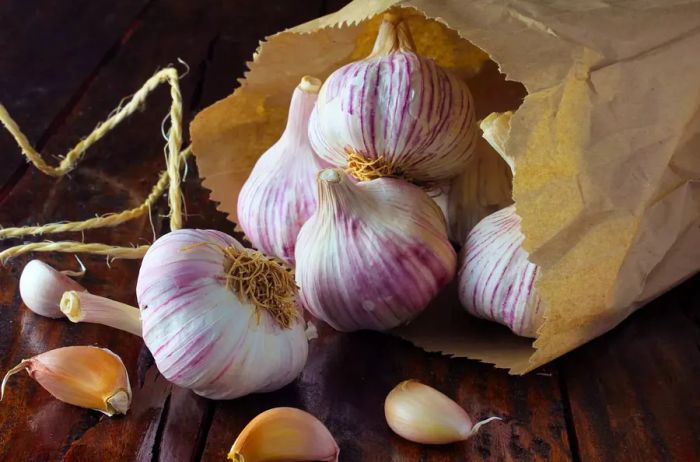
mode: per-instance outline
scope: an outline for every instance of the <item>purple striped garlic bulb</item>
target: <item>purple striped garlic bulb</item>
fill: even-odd
[[[447,237],[445,221],[439,208],[422,189],[401,179],[385,178],[355,183],[340,169],[325,169],[318,176],[319,203],[317,209],[300,231],[296,249],[296,280],[303,304],[313,314],[341,332],[364,329],[387,330],[409,321],[421,312],[438,291],[451,281],[456,269],[456,254]]]
[[[305,76],[293,92],[286,128],[279,140],[260,157],[247,180],[239,193],[237,211],[238,223],[254,247],[266,254],[276,256],[289,265],[294,265],[294,249],[298,232],[303,224],[313,212],[316,206],[315,178],[317,173],[327,165],[315,155],[308,140],[308,123],[310,114],[316,101],[321,81],[313,77]]]
[[[179,386],[191,389],[197,394],[214,399],[231,399],[251,393],[276,390],[289,383],[298,376],[306,362],[308,347],[302,315],[296,304],[297,293],[292,274],[275,261],[244,247],[232,237],[218,231],[183,229],[171,232],[156,240],[144,257],[138,277],[137,296],[142,318],[143,338],[164,377]]]
[[[517,335],[528,337],[536,337],[537,330],[541,324],[544,308],[534,286],[539,268],[528,260],[528,254],[522,247],[524,236],[521,231],[521,220],[512,205],[490,215],[479,222],[469,233],[462,251],[462,260],[458,278],[460,301],[470,314],[506,325]]]
[[[446,180],[461,172],[473,153],[477,134],[472,96],[467,85],[456,76],[436,64],[433,60],[417,54],[407,24],[394,14],[386,14],[380,27],[373,51],[367,58],[343,66],[330,75],[322,87],[309,124],[309,138],[316,153],[335,167],[348,167],[357,178],[364,180],[385,176],[400,176],[418,183]]]

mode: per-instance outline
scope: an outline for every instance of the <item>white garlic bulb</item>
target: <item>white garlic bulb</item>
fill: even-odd
[[[296,256],[297,266],[296,277],[304,307],[339,331],[350,331],[362,329],[387,330],[409,321],[422,311],[430,301],[454,276],[456,261],[455,251],[447,239],[445,222],[440,210],[423,190],[401,179],[383,178],[355,184],[341,169],[325,169],[318,176],[319,200],[317,209],[300,231],[297,243]]]
[[[520,218],[516,213],[515,206],[509,206],[486,217],[473,228],[467,238],[462,251],[462,261],[458,277],[460,301],[468,312],[478,317],[498,322],[507,326],[516,334],[527,337],[536,337],[536,332],[542,322],[543,306],[534,286],[539,268],[528,260],[528,254],[522,247],[524,237],[520,228]]]
[[[337,70],[324,82],[309,124],[309,138],[316,153],[334,166],[348,167],[355,177],[364,180],[384,176],[402,176],[415,182],[435,182],[453,177],[461,172],[472,154],[477,136],[473,100],[467,85],[456,76],[437,65],[433,60],[417,54],[407,25],[397,15],[387,14],[382,22],[372,53],[365,59],[345,65]]]
[[[268,255],[276,256],[288,264],[294,266],[294,247],[299,229],[316,208],[315,178],[317,173],[327,165],[314,154],[308,139],[308,122],[322,82],[314,77],[305,76],[293,92],[286,128],[279,140],[260,157],[239,193],[237,210],[238,222],[247,237],[256,248]]]
[[[158,370],[170,381],[211,399],[230,399],[251,393],[276,390],[289,383],[298,376],[306,362],[308,347],[304,323],[296,304],[296,288],[292,275],[278,263],[244,247],[232,237],[218,231],[183,229],[171,232],[158,239],[149,249],[142,263],[137,284],[137,296],[143,324],[143,339],[154,357]]]

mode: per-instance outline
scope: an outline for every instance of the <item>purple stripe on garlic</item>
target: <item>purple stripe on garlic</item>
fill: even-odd
[[[261,156],[239,193],[237,210],[238,223],[252,244],[266,254],[278,257],[288,264],[294,266],[294,248],[298,231],[315,209],[316,205],[315,179],[317,172],[327,166],[313,151],[308,139],[308,124],[310,114],[316,101],[321,82],[316,78],[305,76],[294,91],[290,106],[287,126],[280,139]]]
[[[272,391],[280,388],[296,378],[305,364],[308,348],[303,319],[296,305],[282,322],[282,313],[261,308],[252,301],[252,295],[238,292],[229,283],[231,277],[236,277],[236,270],[246,258],[262,258],[260,254],[245,248],[233,238],[217,231],[183,229],[166,234],[155,242],[144,257],[137,285],[137,294],[143,325],[143,337],[161,373],[170,381],[211,399],[230,399],[254,392]],[[285,286],[276,285],[267,279],[255,281],[256,275],[248,275],[242,287],[245,291],[256,285],[287,293],[276,293],[295,303],[296,291],[292,277],[287,273],[289,284]],[[279,264],[272,262],[263,277],[273,276],[280,281],[285,272]],[[256,261],[251,260],[244,263],[255,265]]]
[[[542,323],[543,307],[534,286],[538,272],[538,267],[529,261],[527,252],[522,248],[523,236],[520,226],[520,217],[516,214],[515,206],[509,206],[486,217],[473,228],[469,234],[462,250],[462,261],[458,277],[460,301],[469,313],[478,317],[498,322],[505,325],[518,335],[535,338],[537,330]]]
[[[456,264],[455,251],[447,239],[444,218],[440,210],[423,190],[403,180],[392,178],[383,178],[355,184],[341,169],[328,169],[321,172],[318,177],[319,205],[317,210],[302,228],[297,243],[296,257],[297,263],[296,279],[304,306],[316,316],[340,331],[351,331],[363,329],[386,330],[408,322],[423,310],[431,299],[453,278]]]
[[[477,134],[472,96],[466,84],[428,58],[416,54],[407,24],[389,13],[381,24],[373,52],[365,59],[348,64],[335,71],[323,85],[309,124],[309,140],[319,156],[338,167],[346,167],[349,150],[368,160],[384,159],[397,173],[418,182],[434,182],[450,178],[462,171],[473,151]]]

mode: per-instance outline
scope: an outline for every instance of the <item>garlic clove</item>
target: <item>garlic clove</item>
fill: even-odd
[[[447,444],[465,440],[477,433],[481,426],[493,420],[502,420],[498,417],[492,417],[473,425],[471,418],[464,409],[451,399],[437,390],[414,380],[408,380],[398,384],[387,396],[385,403],[385,415],[387,423],[396,434],[410,441],[425,444]]]
[[[269,255],[275,256],[290,265],[294,266],[294,247],[299,229],[316,208],[315,175],[327,165],[313,152],[308,139],[308,121],[322,81],[310,76],[305,76],[293,92],[286,129],[278,141],[260,157],[239,193],[237,211],[238,223],[254,247]]]
[[[387,14],[381,23],[373,51],[367,58],[343,66],[332,73],[324,83],[309,122],[309,139],[313,148],[318,155],[335,167],[347,167],[357,179],[368,180],[383,176],[400,176],[418,183],[433,183],[452,178],[464,169],[471,156],[478,136],[472,95],[466,83],[450,72],[437,65],[433,60],[417,54],[406,22],[394,14]]]
[[[444,218],[440,210],[423,190],[401,179],[383,178],[355,184],[341,169],[325,169],[318,174],[319,202],[317,210],[302,227],[297,241],[296,258],[297,262],[296,279],[303,305],[315,316],[341,331],[351,331],[363,329],[386,330],[410,321],[424,309],[432,298],[453,278],[456,264],[456,253],[447,238]]]
[[[48,351],[29,359],[23,360],[6,374],[0,388],[0,401],[4,396],[5,388],[10,377],[23,369],[54,397],[69,404],[99,411],[109,416],[116,414],[126,414],[131,402],[131,390],[126,369],[120,357],[109,350],[91,346],[71,346]]]
[[[338,461],[339,449],[333,437],[326,427],[314,416],[302,410],[286,407],[269,409],[255,417],[243,430],[234,443],[228,455],[228,459],[237,462],[286,462],[309,461]]]
[[[56,270],[49,265],[39,260],[31,260],[24,268],[20,277],[19,288],[21,297],[25,305],[36,314],[52,318],[59,318],[63,316],[59,306],[62,295],[66,291],[73,291],[84,292],[86,289],[65,274]]]
[[[71,321],[75,323],[83,322],[101,324],[128,332],[138,336],[142,336],[142,328],[139,309],[110,299],[85,292],[68,291],[63,294],[60,303],[60,311]]]
[[[524,239],[520,226],[520,219],[513,205],[487,216],[472,229],[467,238],[463,248],[458,280],[459,297],[462,304],[471,315],[505,324],[516,334],[527,337],[536,337],[537,330],[543,321],[544,308],[534,286],[539,270],[538,266],[529,261],[528,254],[522,247]]]

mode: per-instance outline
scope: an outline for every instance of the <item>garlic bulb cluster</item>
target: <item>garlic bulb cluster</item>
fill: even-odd
[[[4,398],[4,391],[10,377],[22,370],[26,370],[28,374],[57,399],[73,405],[99,411],[109,416],[116,414],[126,414],[131,402],[131,390],[126,369],[120,357],[109,350],[91,346],[69,346],[48,351],[29,359],[23,360],[6,374],[0,388],[0,399]]]
[[[478,317],[498,322],[507,326],[516,334],[528,337],[536,337],[537,330],[542,323],[543,307],[534,286],[538,272],[538,267],[529,261],[527,252],[521,247],[524,237],[520,228],[520,218],[516,213],[515,206],[510,206],[488,216],[476,225],[469,234],[463,248],[463,259],[458,276],[460,301],[468,312]]]
[[[467,412],[454,401],[434,388],[413,380],[408,380],[398,384],[387,396],[385,402],[385,417],[388,424],[393,431],[400,436],[410,441],[425,444],[447,444],[465,440],[476,434],[481,427],[487,423],[496,420],[503,420],[499,417],[490,417],[474,424]]]
[[[212,399],[230,399],[251,393],[276,390],[294,380],[305,365],[308,348],[304,322],[296,303],[297,294],[292,274],[275,261],[244,247],[232,237],[218,231],[184,229],[171,232],[156,240],[144,257],[137,282],[137,295],[143,326],[143,339],[153,355],[158,368],[165,378],[179,386],[192,389],[196,393]]]
[[[445,223],[441,211],[423,190],[401,179],[385,178],[355,183],[340,169],[325,169],[318,174],[319,201],[317,210],[304,225],[299,234],[296,251],[297,270],[296,279],[304,305],[313,314],[341,332],[363,329],[386,330],[409,321],[424,309],[429,302],[454,276],[456,264],[455,251],[447,239]]]
[[[305,76],[293,92],[286,129],[279,140],[260,157],[239,194],[237,207],[238,223],[254,247],[266,254],[278,257],[289,265],[294,265],[294,250],[298,231],[315,209],[316,205],[315,179],[317,172],[327,166],[314,154],[308,139],[308,125],[309,117],[316,101],[321,81],[313,77]]]
[[[228,455],[228,459],[234,462],[252,462],[319,461],[329,462],[338,461],[339,449],[332,435],[322,422],[312,415],[296,408],[283,407],[268,410],[260,414],[248,423],[234,443]]]
[[[417,55],[407,24],[394,14],[385,14],[372,53],[365,59],[345,65],[332,73],[322,86],[309,126],[309,138],[316,153],[336,167],[348,167],[358,179],[370,179],[380,176],[401,176],[416,182],[436,182],[450,178],[462,171],[473,151],[477,134],[472,96],[466,84],[453,74],[440,67],[433,60]]]

